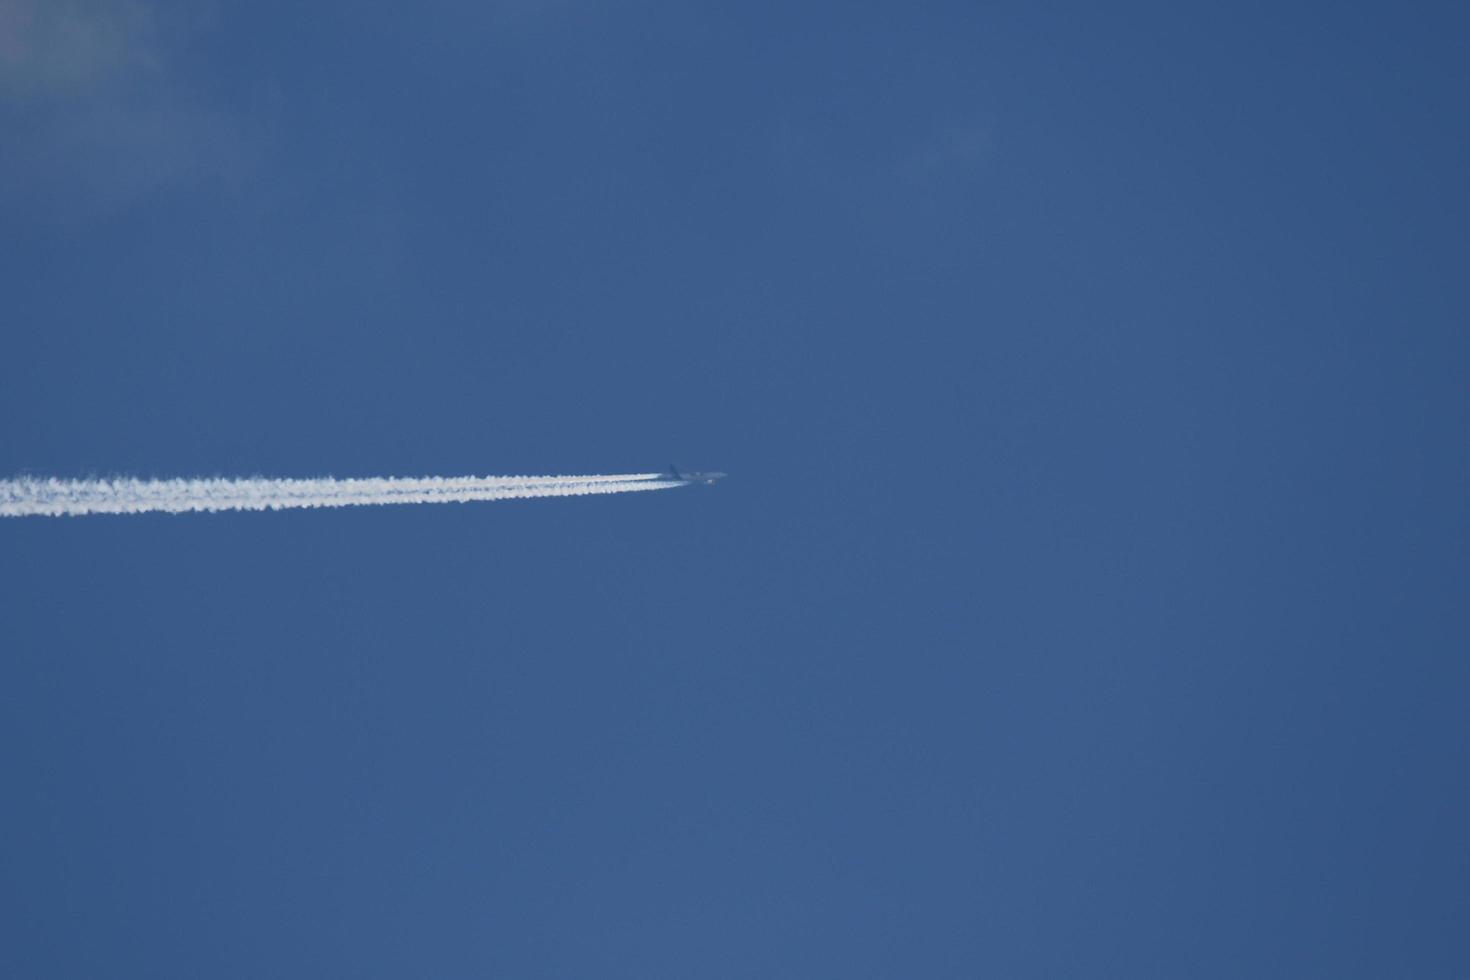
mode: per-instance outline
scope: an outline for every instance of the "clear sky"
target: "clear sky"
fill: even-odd
[[[676,464],[731,473],[723,485],[617,497],[289,513],[4,520],[0,539],[0,973],[14,977],[1161,977],[1463,977],[1470,974],[1470,679],[1467,598],[1470,18],[1463,3],[709,3],[563,0],[422,4],[0,1],[0,475],[335,476],[637,472]]]

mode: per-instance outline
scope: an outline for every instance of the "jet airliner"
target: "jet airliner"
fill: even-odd
[[[675,466],[671,465],[669,471],[671,479],[687,484],[701,484],[712,485],[727,475],[722,472],[681,472]]]

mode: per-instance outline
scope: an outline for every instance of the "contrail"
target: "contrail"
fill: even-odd
[[[267,479],[71,480],[26,478],[0,481],[0,516],[71,516],[93,514],[212,512],[235,510],[272,510],[386,504],[460,502],[619,493],[661,489],[685,485],[662,474],[636,474],[567,476],[455,477],[336,479]]]

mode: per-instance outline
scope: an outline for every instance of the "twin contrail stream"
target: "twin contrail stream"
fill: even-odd
[[[25,478],[0,481],[0,516],[73,516],[93,514],[212,512],[236,510],[272,510],[384,504],[461,502],[620,493],[661,489],[685,485],[662,474],[559,476],[380,478],[352,479],[268,479],[72,480]]]

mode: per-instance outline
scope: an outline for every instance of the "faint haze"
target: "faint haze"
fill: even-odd
[[[7,153],[0,160],[0,182],[6,207],[30,207],[69,214],[122,205],[163,186],[212,178],[236,179],[247,171],[258,141],[247,138],[242,120],[221,108],[180,67],[179,56],[205,23],[198,7],[181,10],[139,0],[0,0],[0,124],[6,132]]]

